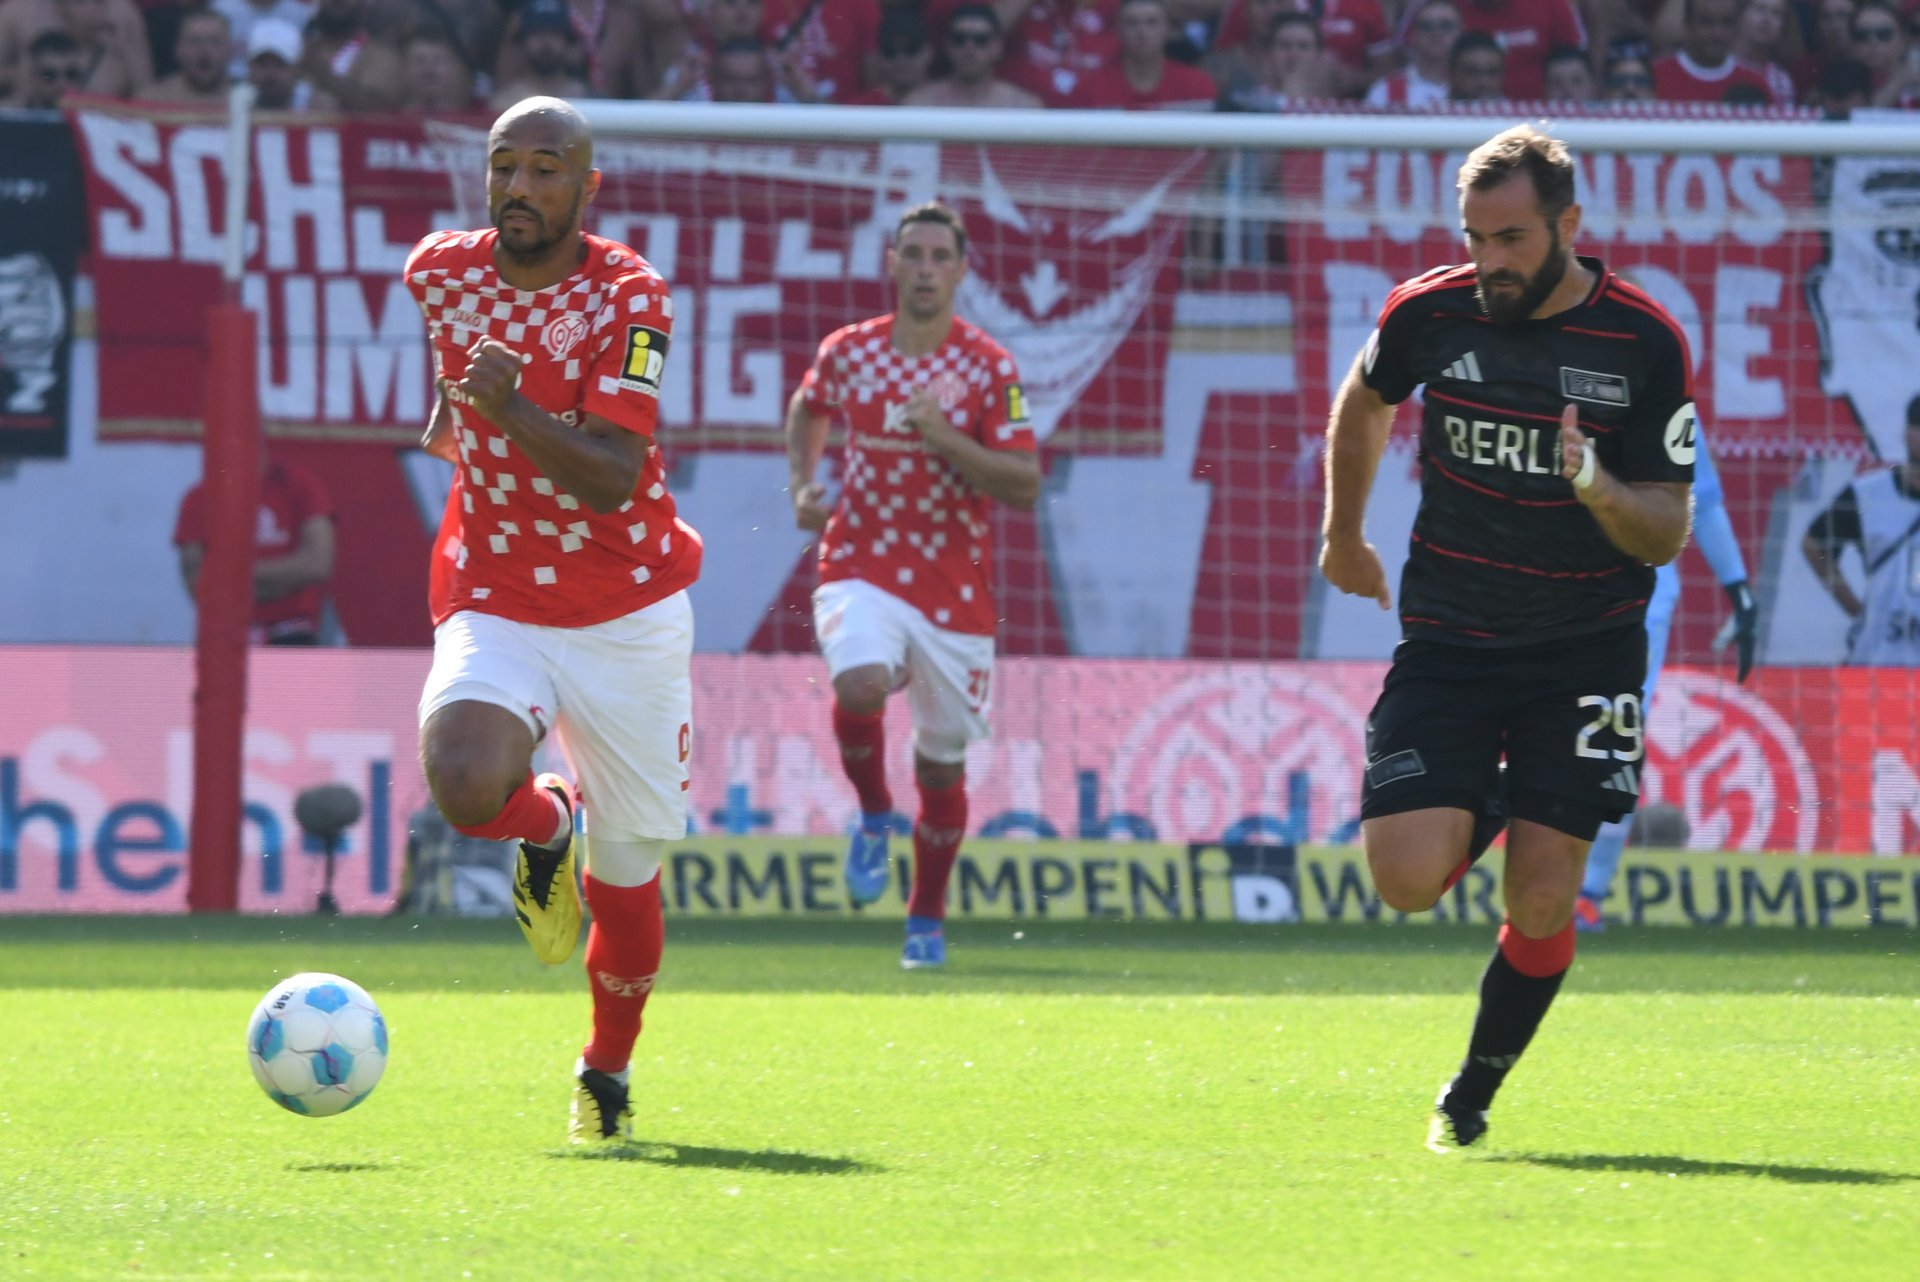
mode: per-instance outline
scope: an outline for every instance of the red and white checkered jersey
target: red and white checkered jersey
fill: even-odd
[[[458,550],[451,572],[438,579],[430,602],[436,624],[463,608],[547,626],[585,626],[630,614],[691,584],[698,575],[702,548],[697,533],[677,517],[657,441],[650,448],[633,496],[615,513],[597,514],[545,476],[504,433],[470,406],[448,401],[460,460],[437,548],[456,533]],[[520,393],[567,424],[577,426],[590,414],[649,437],[657,422],[659,387],[671,331],[672,307],[667,284],[638,254],[621,244],[588,235],[586,258],[575,274],[543,290],[523,290],[502,282],[494,261],[495,230],[430,234],[414,248],[405,266],[405,280],[427,319],[436,374],[451,380],[465,373],[469,347],[488,336],[524,354]]]
[[[1037,448],[1014,361],[1000,344],[971,323],[956,318],[944,342],[930,354],[911,358],[894,350],[892,314],[839,329],[825,339],[800,388],[806,406],[817,414],[837,414],[847,430],[841,494],[820,541],[820,580],[862,579],[909,602],[940,628],[981,635],[993,635],[997,618],[992,595],[990,499],[972,488],[957,470],[926,447],[918,432],[903,420],[904,405],[918,388],[931,388],[951,425],[989,449],[1032,452]]]

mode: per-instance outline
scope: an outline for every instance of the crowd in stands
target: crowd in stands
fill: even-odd
[[[250,79],[263,109],[482,114],[535,94],[691,101],[1266,111],[1341,101],[1395,111],[1491,100],[1577,104],[1699,103],[1814,107],[1836,116],[1864,107],[1920,108],[1920,0],[0,0],[0,105],[47,109],[70,91],[173,104],[220,104],[236,79]]]

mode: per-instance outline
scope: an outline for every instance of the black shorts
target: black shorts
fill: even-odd
[[[1642,690],[1646,672],[1647,634],[1638,625],[1532,648],[1486,649],[1415,639],[1401,642],[1367,725],[1367,756],[1360,814],[1365,818],[1439,806],[1484,813],[1494,799],[1501,759],[1507,761],[1506,813],[1592,841],[1602,823],[1629,815],[1637,804],[1644,749]]]

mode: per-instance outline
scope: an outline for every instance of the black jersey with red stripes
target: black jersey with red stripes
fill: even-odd
[[[1592,257],[1580,257],[1595,283],[1580,304],[1543,319],[1500,325],[1487,317],[1478,299],[1472,265],[1443,267],[1403,283],[1389,295],[1363,357],[1363,379],[1385,402],[1398,403],[1422,386],[1421,497],[1399,594],[1403,635],[1484,647],[1531,644],[1641,623],[1654,582],[1653,568],[1615,548],[1559,471],[1559,420],[1571,403],[1604,468],[1623,482],[1691,482],[1696,448],[1691,362],[1684,334],[1663,307]]]

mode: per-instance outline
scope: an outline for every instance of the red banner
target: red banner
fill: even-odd
[[[606,179],[589,225],[644,252],[673,283],[678,319],[662,405],[684,510],[716,540],[702,591],[703,644],[723,649],[808,650],[811,566],[785,506],[781,409],[824,334],[890,306],[883,250],[901,208],[939,196],[963,211],[973,241],[958,310],[1003,340],[1019,362],[1051,475],[1039,516],[998,518],[1002,648],[1012,653],[1265,658],[1382,656],[1390,640],[1358,636],[1317,605],[1312,567],[1320,501],[1319,452],[1329,396],[1395,281],[1461,256],[1452,178],[1460,157],[1392,150],[1253,154],[929,144],[778,145],[601,138],[596,156]],[[1760,596],[1769,601],[1806,521],[1864,461],[1904,458],[1904,411],[1920,349],[1913,299],[1920,282],[1902,219],[1912,162],[1594,153],[1579,156],[1584,223],[1579,243],[1664,302],[1691,337],[1706,425]],[[322,118],[262,121],[254,136],[245,295],[262,314],[261,401],[270,434],[313,442],[301,459],[363,501],[334,586],[351,642],[424,642],[424,555],[396,572],[394,550],[420,547],[439,506],[394,451],[340,449],[341,443],[411,444],[428,409],[424,330],[397,277],[406,249],[429,228],[486,224],[479,123]],[[87,157],[100,344],[102,431],[110,436],[191,437],[202,413],[202,306],[218,293],[223,122],[88,101],[72,116]],[[1833,662],[1846,621],[1821,594],[1769,614],[1763,660]],[[1705,662],[1724,607],[1712,582],[1695,572],[1675,635],[1675,657]],[[1390,454],[1374,494],[1373,522],[1390,530],[1412,511],[1410,460]],[[1761,555],[1765,535],[1785,512],[1787,558]]]

